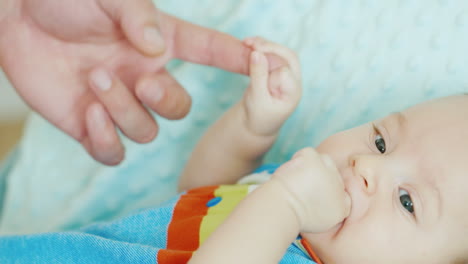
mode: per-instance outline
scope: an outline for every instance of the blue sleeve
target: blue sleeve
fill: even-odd
[[[157,254],[160,249],[166,248],[167,242],[167,229],[172,217],[172,213],[178,196],[159,207],[140,211],[127,217],[107,223],[97,223],[73,232],[42,233],[42,234],[7,236],[0,237],[0,263],[5,264],[13,263],[17,264],[28,263],[87,263],[130,263],[157,263]]]
[[[61,233],[48,233],[35,235],[13,236],[4,237],[0,239],[0,263],[6,264],[11,263],[19,264],[24,263],[111,263],[155,263],[157,249],[148,246],[109,239],[90,234],[74,232],[65,232]]]

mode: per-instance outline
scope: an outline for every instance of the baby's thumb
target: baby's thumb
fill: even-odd
[[[257,51],[251,51],[250,64],[251,89],[252,96],[257,100],[268,96],[268,92],[267,88],[269,75],[268,66],[268,62],[265,54]]]

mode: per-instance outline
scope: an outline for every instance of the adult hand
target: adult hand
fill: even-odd
[[[149,142],[157,136],[158,127],[147,108],[168,119],[178,119],[186,116],[191,104],[190,96],[166,70],[164,66],[172,57],[213,66],[240,73],[248,73],[248,61],[250,49],[231,36],[182,21],[156,9],[151,0],[40,0],[0,0],[0,64],[13,85],[28,104],[49,121],[80,142],[95,159],[110,166],[120,163],[124,157],[124,149],[116,131],[116,126],[129,138],[139,143]]]

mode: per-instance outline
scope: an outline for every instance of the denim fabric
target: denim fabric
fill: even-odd
[[[124,264],[145,263],[158,264],[157,259],[158,251],[166,248],[168,226],[171,221],[173,210],[180,195],[158,207],[140,211],[129,216],[112,222],[94,224],[76,231],[17,236],[6,236],[0,239],[0,264],[18,264],[45,263],[49,264],[60,263],[81,263],[85,264],[102,263]],[[281,262],[283,264],[293,263],[316,264],[292,243]]]

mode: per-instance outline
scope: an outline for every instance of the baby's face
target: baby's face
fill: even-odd
[[[361,264],[390,263],[447,263],[468,250],[468,96],[453,96],[418,105],[400,113],[393,114],[381,120],[336,134],[327,139],[316,149],[320,152],[330,155],[341,173],[347,190],[352,200],[352,208],[349,217],[338,227],[324,234],[304,234],[325,263]]]

